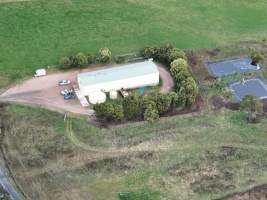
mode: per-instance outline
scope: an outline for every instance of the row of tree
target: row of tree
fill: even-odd
[[[110,61],[112,57],[112,55],[111,51],[107,48],[101,48],[98,53],[97,55],[89,53],[87,54],[85,54],[81,52],[75,55],[72,55],[68,57],[62,57],[59,62],[61,68],[66,68],[64,69],[70,68],[83,67],[93,63],[106,63]]]
[[[166,45],[161,47],[147,47],[142,50],[141,53],[144,57],[148,58],[152,58],[155,60],[164,64],[168,67],[175,82],[175,91],[178,97],[178,107],[191,106],[195,102],[198,92],[198,87],[191,73],[190,73],[186,55],[184,51],[181,50],[170,45]]]
[[[181,50],[172,46],[172,45],[167,44],[167,45],[159,47],[146,47],[140,51],[141,55],[146,58],[152,58],[157,61],[161,63],[167,65],[165,66],[170,66],[171,62],[172,62],[177,59],[180,58],[187,60],[187,57],[184,51]]]
[[[121,101],[111,101],[100,104],[95,104],[94,108],[97,118],[106,121],[120,121],[124,119],[127,120],[139,120],[143,119],[149,122],[153,122],[157,120],[161,116],[175,108],[179,102],[177,94],[175,92],[171,92],[167,94],[156,93],[146,96],[140,96],[136,94],[131,95],[125,98]]]

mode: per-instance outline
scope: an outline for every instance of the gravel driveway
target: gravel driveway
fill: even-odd
[[[60,93],[61,89],[69,88],[72,86],[68,86],[62,87],[58,86],[58,81],[65,79],[71,80],[74,85],[77,84],[76,79],[77,75],[82,72],[86,72],[96,70],[104,67],[97,67],[92,67],[81,70],[73,70],[66,72],[60,73],[50,74],[46,76],[37,78],[33,78],[25,81],[16,86],[12,87],[0,95],[0,101],[9,102],[14,102],[18,103],[25,104],[35,105],[62,112],[70,112],[83,115],[87,113],[87,109],[82,107],[78,100],[64,100]],[[162,81],[162,86],[160,92],[165,93],[169,91],[173,88],[174,84],[173,80],[168,71],[163,67],[158,65],[159,70]]]

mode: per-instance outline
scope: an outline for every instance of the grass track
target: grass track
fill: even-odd
[[[104,0],[100,1],[92,0],[44,0],[35,1],[0,4],[0,87],[6,85],[12,81],[22,78],[27,75],[31,75],[33,70],[41,66],[55,64],[61,56],[67,55],[81,51],[88,52],[96,52],[98,48],[105,46],[110,47],[114,53],[125,53],[137,50],[146,45],[156,45],[170,42],[181,48],[195,48],[212,47],[227,44],[234,42],[255,39],[263,39],[267,33],[267,5],[265,0],[257,0],[253,1],[245,0],[221,0],[214,2],[214,0],[189,0],[185,2],[181,0]]]

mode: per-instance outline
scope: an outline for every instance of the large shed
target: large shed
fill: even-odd
[[[156,65],[152,60],[136,63],[105,69],[93,71],[92,72],[82,73],[78,75],[78,83],[81,94],[85,96],[88,96],[93,93],[98,92],[106,92],[117,91],[123,89],[125,90],[130,89],[138,88],[146,86],[154,86],[159,84],[159,73],[158,69]]]

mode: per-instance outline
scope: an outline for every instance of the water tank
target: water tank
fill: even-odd
[[[93,104],[104,103],[106,100],[106,94],[103,92],[95,92],[91,93],[88,95],[89,101],[92,105]]]
[[[110,94],[109,92],[110,99],[117,99],[118,95],[118,92],[116,91],[110,91]]]

